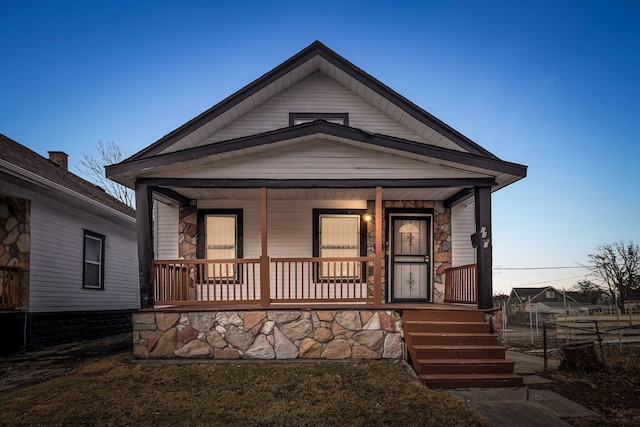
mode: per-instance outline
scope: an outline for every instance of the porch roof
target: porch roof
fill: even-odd
[[[256,189],[265,186],[277,190],[269,193],[271,199],[370,199],[376,186],[385,187],[384,199],[445,200],[477,185],[492,186],[495,191],[526,176],[526,166],[474,154],[423,144],[386,135],[368,133],[363,130],[318,120],[313,122],[231,140],[159,155],[143,159],[129,159],[119,164],[106,167],[109,178],[133,188],[136,181],[152,186],[169,188],[189,199],[210,198],[256,199],[260,197]],[[185,178],[192,170],[211,168],[217,163],[240,158],[249,158],[254,155],[311,141],[325,141],[362,150],[368,150],[419,162],[432,169],[447,171],[446,177],[419,177],[407,179],[336,178],[328,179],[306,173],[298,179],[271,179],[256,172],[254,176],[231,179],[227,177],[203,178]],[[290,191],[301,188],[305,191]]]

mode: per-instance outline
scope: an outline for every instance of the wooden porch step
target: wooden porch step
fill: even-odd
[[[487,333],[473,333],[427,332],[411,332],[405,335],[406,339],[407,345],[488,345],[488,346],[497,344],[497,338],[495,335]]]
[[[412,356],[416,359],[505,359],[505,348],[497,345],[412,345],[413,351]]]
[[[419,332],[430,333],[428,332],[459,333],[489,333],[489,324],[483,321],[473,322],[447,321],[411,321],[403,320],[404,330],[410,333]]]
[[[446,310],[403,310],[403,317],[404,321],[437,321],[460,322],[485,322],[485,316],[483,311],[476,309],[470,309],[466,308],[452,309]]]
[[[474,387],[488,388],[501,387],[519,387],[523,386],[523,378],[516,374],[494,374],[424,374],[419,376],[427,386],[431,388],[441,388],[448,389]]]
[[[504,359],[417,359],[413,361],[416,371],[420,374],[512,374],[515,362]]]
[[[404,310],[403,315],[403,327],[406,343],[414,368],[427,386],[434,388],[488,387],[523,386],[522,378],[513,372],[514,363],[505,359],[505,348],[498,345],[495,335],[490,333],[490,325],[486,322],[484,311],[457,307],[450,309],[426,310]]]

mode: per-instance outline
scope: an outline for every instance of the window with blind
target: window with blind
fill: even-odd
[[[200,210],[198,215],[199,233],[198,255],[200,259],[215,260],[226,260],[242,258],[242,210]],[[236,264],[222,262],[207,265],[207,278],[212,281],[225,281],[233,279],[239,279]]]
[[[317,274],[321,280],[329,280],[333,278],[347,278],[358,279],[362,276],[363,263],[351,261],[341,261],[340,258],[354,258],[366,256],[366,223],[361,219],[366,211],[354,210],[347,211],[335,210],[314,209],[314,257],[330,258],[331,260],[319,264]]]

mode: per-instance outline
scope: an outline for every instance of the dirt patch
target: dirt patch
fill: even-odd
[[[640,378],[637,372],[571,372],[557,371],[545,375],[556,382],[552,383],[531,385],[531,388],[551,390],[602,415],[602,418],[593,419],[587,418],[570,420],[571,424],[578,426],[602,425],[603,426],[640,425]]]
[[[596,345],[597,354],[592,357],[598,358],[599,363],[588,364],[562,363],[564,356],[560,346],[549,357],[560,362],[561,368],[543,375],[555,382],[548,384],[531,384],[530,388],[551,390],[602,415],[602,418],[585,418],[565,420],[576,426],[635,426],[640,425],[640,348],[627,346],[621,349],[616,347],[604,348],[604,358]],[[504,345],[515,351],[541,350],[543,341],[534,336],[534,343],[526,336],[512,336]],[[594,368],[601,364],[601,368],[590,371],[567,369],[571,367]]]

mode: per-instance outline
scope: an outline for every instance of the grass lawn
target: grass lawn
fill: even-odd
[[[401,364],[392,362],[306,363],[251,362],[174,364],[170,363],[131,363],[130,354],[119,354],[86,364],[64,375],[41,383],[0,394],[0,425],[114,425],[193,426],[198,425],[251,426],[390,426],[461,426],[486,425],[464,402],[439,392],[427,389],[407,373]]]

